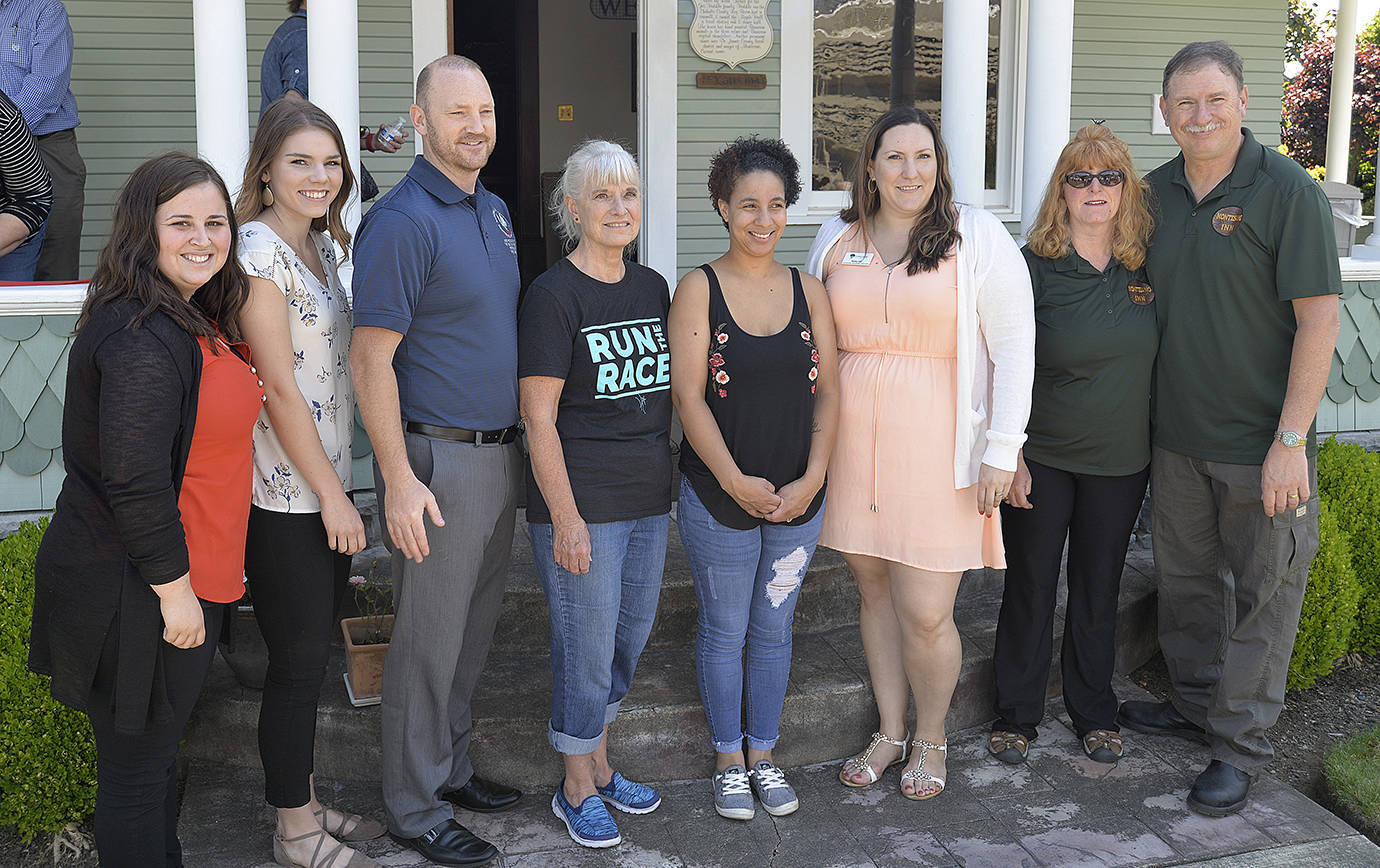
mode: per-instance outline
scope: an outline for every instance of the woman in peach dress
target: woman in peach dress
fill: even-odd
[[[963,657],[952,613],[960,579],[966,569],[1004,566],[997,506],[1010,486],[1030,407],[1034,340],[1033,307],[1029,276],[1018,248],[1000,221],[985,211],[955,204],[942,140],[932,119],[922,110],[900,107],[881,116],[865,137],[849,208],[821,228],[810,253],[809,269],[824,280],[837,324],[841,403],[837,444],[829,468],[830,499],[826,506],[821,544],[841,551],[857,581],[862,599],[860,625],[881,724],[865,750],[845,763],[839,777],[846,786],[868,786],[890,765],[905,763],[900,790],[909,799],[931,799],[944,787],[946,758],[945,718]],[[911,692],[918,708],[913,740],[904,722]]]

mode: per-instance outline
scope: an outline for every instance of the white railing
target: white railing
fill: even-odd
[[[0,284],[0,316],[74,315],[79,313],[87,291],[87,284],[82,282],[68,284],[54,283],[30,284]]]

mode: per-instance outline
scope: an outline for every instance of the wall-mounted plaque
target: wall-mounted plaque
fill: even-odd
[[[766,13],[769,0],[693,0],[694,17],[689,30],[689,45],[697,55],[707,60],[720,62],[732,67],[762,59],[772,48],[774,34]]]

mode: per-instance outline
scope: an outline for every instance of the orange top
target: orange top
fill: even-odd
[[[192,589],[199,598],[216,603],[234,602],[243,595],[244,555],[252,485],[252,431],[265,399],[262,381],[258,379],[256,369],[238,355],[218,336],[219,353],[213,353],[210,339],[198,337],[203,359],[195,426],[178,503],[188,546]],[[248,344],[237,344],[235,348],[248,359]]]

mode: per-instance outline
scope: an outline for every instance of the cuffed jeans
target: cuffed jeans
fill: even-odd
[[[1261,466],[1206,461],[1155,448],[1152,463],[1153,548],[1159,577],[1159,636],[1174,691],[1173,704],[1180,713],[1209,732],[1213,757],[1252,774],[1271,760],[1274,753],[1266,732],[1276,722],[1283,705],[1285,683],[1311,561],[1319,546],[1316,459],[1308,459],[1311,497],[1297,508],[1271,517],[1264,513],[1261,501]]]
[[[800,587],[817,544],[822,524],[823,508],[806,524],[795,526],[767,523],[750,530],[735,530],[718,523],[696,495],[691,484],[682,478],[676,519],[691,567],[698,607],[695,660],[703,705],[716,752],[731,753],[742,749],[745,737],[749,748],[766,751],[776,746],[791,664],[793,618]]]
[[[652,629],[661,588],[669,525],[669,513],[632,520],[587,524],[591,543],[591,564],[587,574],[573,574],[555,562],[552,523],[531,523],[528,528],[536,569],[548,602],[552,674],[552,715],[547,734],[552,747],[564,755],[581,755],[593,752],[600,745],[603,727],[613,721],[631,683],[639,657]]]
[[[1131,531],[1144,499],[1149,468],[1130,475],[1106,476],[1070,472],[1025,459],[1032,481],[1030,510],[1002,504],[1001,519],[1008,563],[995,641],[994,658],[997,720],[992,729],[1020,733],[1032,741],[1043,716],[1053,643],[1052,636],[1060,567],[1066,538],[1068,542],[1067,571],[1068,600],[1062,644],[1061,666],[1064,702],[1079,737],[1094,729],[1116,731],[1117,698],[1111,684],[1115,661],[1116,621],[1120,582]]]

